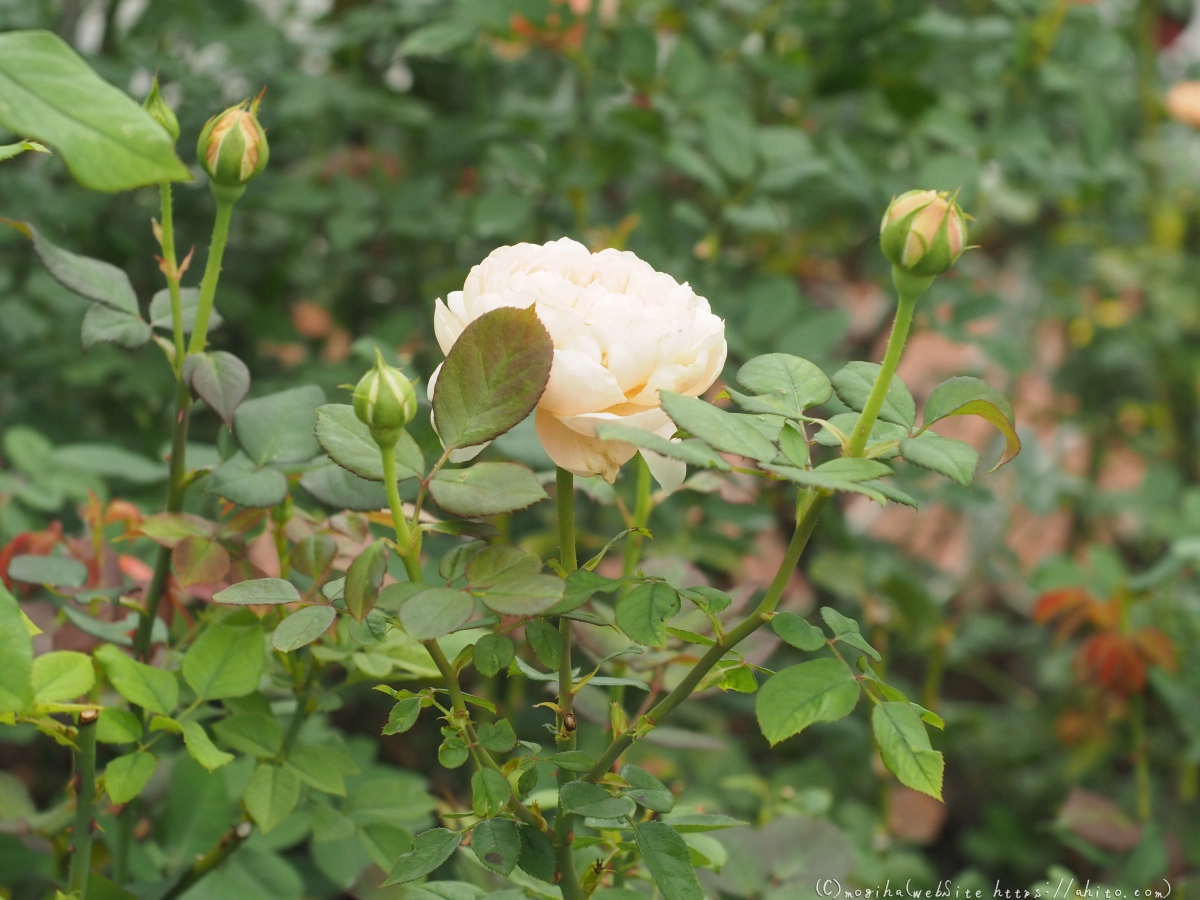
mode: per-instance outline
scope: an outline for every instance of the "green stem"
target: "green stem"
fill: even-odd
[[[823,511],[832,496],[832,492],[808,490],[801,498],[796,527],[779,568],[765,595],[753,613],[713,645],[672,691],[647,712],[645,717],[651,726],[657,725],[689,696],[706,674],[735,646],[768,621],[775,610]],[[596,764],[582,779],[593,782],[603,776],[629,746],[633,743],[639,723],[635,722],[623,734],[617,735]]]
[[[78,749],[75,755],[75,773],[78,781],[73,838],[73,847],[69,871],[68,891],[86,900],[87,884],[90,871],[93,839],[92,830],[95,800],[95,763],[97,710],[88,709],[80,713],[76,742]]]
[[[173,886],[163,896],[159,900],[175,900],[222,863],[252,833],[252,825],[248,822],[242,822],[224,834],[209,852],[199,857]]]
[[[173,332],[175,355],[174,367],[179,378],[185,354],[185,343],[180,286],[180,274],[177,269],[177,260],[173,229],[173,210],[172,187],[170,183],[163,183],[160,187],[161,209],[161,245],[165,271],[171,303]]]
[[[216,215],[209,252],[201,285],[196,317],[187,353],[203,353],[206,344],[207,332],[226,245],[233,208],[237,200],[245,190],[244,186],[233,188],[225,187],[212,183],[211,187],[216,201]]]
[[[858,457],[862,455],[875,422],[886,398],[898,365],[908,334],[917,302],[933,281],[932,277],[914,276],[894,267],[893,278],[899,297],[897,310],[883,361],[876,380],[860,415],[845,452],[846,457]]]
[[[574,750],[576,746],[576,719],[573,709],[572,640],[572,624],[569,618],[562,616],[558,619],[562,647],[558,676],[558,715],[556,745],[558,752]],[[558,522],[560,564],[568,574],[578,568],[574,521],[574,487],[572,474],[559,466],[556,473],[556,498]],[[586,896],[576,873],[573,855],[573,815],[564,811],[560,797],[555,820],[556,867],[564,900],[581,900]],[[560,788],[571,778],[571,773],[559,767],[557,777]]]
[[[651,495],[651,473],[643,457],[639,454],[635,456],[636,478],[636,496],[632,527],[643,528],[647,525],[652,508]],[[623,564],[623,574],[627,579],[635,574],[640,561],[645,537],[638,532],[630,535],[625,545]],[[622,588],[622,594],[627,593],[630,585],[626,584]]]
[[[380,446],[385,486],[394,528],[398,550],[411,581],[420,583],[424,580],[420,569],[419,552],[419,544],[414,544],[413,535],[405,516],[396,478],[394,444],[386,446]]]
[[[1131,717],[1135,771],[1137,807],[1137,814],[1140,821],[1147,822],[1151,820],[1152,810],[1149,759],[1149,749],[1145,726],[1145,715],[1143,697],[1133,695],[1130,699],[1131,705]]]

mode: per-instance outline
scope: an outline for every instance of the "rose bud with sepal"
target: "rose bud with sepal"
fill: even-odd
[[[952,194],[930,190],[913,190],[894,198],[882,219],[880,244],[883,253],[894,266],[913,275],[929,277],[944,273],[955,263],[967,247],[966,217]]]
[[[377,349],[375,365],[359,381],[354,391],[353,406],[357,417],[370,428],[373,437],[380,446],[394,445],[406,425],[413,420],[417,412],[418,402],[413,385],[399,369],[388,365],[383,361],[381,353]]]
[[[268,162],[269,148],[264,130],[258,120],[257,113],[262,94],[252,102],[244,101],[211,118],[206,124],[199,137],[197,151],[199,163],[215,185],[232,188],[242,187],[262,172]]]

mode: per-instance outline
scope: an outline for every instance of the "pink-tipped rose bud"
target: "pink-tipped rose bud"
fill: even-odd
[[[965,215],[951,195],[930,190],[913,190],[893,199],[881,222],[881,250],[893,265],[914,275],[931,276],[943,273],[955,263],[966,247],[967,235]]]
[[[197,155],[201,166],[214,183],[227,187],[241,187],[259,174],[267,165],[269,150],[265,133],[256,116],[259,100],[252,103],[243,102],[210,119],[201,132],[197,147]]]

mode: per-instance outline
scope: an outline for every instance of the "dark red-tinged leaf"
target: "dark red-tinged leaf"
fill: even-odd
[[[231,562],[229,554],[220,544],[205,538],[185,537],[176,544],[172,552],[172,565],[177,581],[184,587],[200,584],[210,584],[220,581],[228,574]]]
[[[439,435],[446,446],[460,448],[485,443],[508,431],[526,418],[540,399],[549,377],[554,348],[550,337],[532,306],[526,309],[504,307],[485,314],[467,326],[450,351],[437,379],[433,400],[434,419]]]

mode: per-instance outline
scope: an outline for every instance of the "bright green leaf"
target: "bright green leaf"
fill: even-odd
[[[842,662],[835,659],[824,658],[806,662],[783,670],[769,679],[759,690],[756,703],[756,714],[764,735],[772,745],[798,733],[811,724],[836,721],[849,714],[858,702],[860,690],[857,680]]]
[[[104,667],[108,679],[116,690],[128,701],[153,713],[169,715],[178,703],[179,686],[174,674],[133,660],[124,654],[116,647],[110,644],[99,647],[93,655]]]
[[[933,750],[921,718],[909,703],[887,701],[876,704],[872,716],[872,726],[884,764],[904,785],[940,800],[941,796],[944,762],[942,754]]]
[[[243,801],[247,811],[265,834],[270,832],[290,814],[298,802],[300,787],[300,778],[292,769],[260,762],[245,787]]]
[[[126,803],[138,796],[157,768],[157,759],[152,753],[140,751],[112,759],[107,765],[104,772],[105,789],[114,805]]]
[[[73,651],[56,651],[34,658],[32,666],[32,681],[36,703],[64,702],[76,699],[90,690],[95,682],[95,673],[92,659],[85,654]]]
[[[680,611],[681,603],[678,593],[668,584],[661,582],[653,582],[639,585],[619,600],[616,606],[616,622],[623,632],[633,640],[643,645],[662,648],[666,646],[668,634],[665,624]]]

